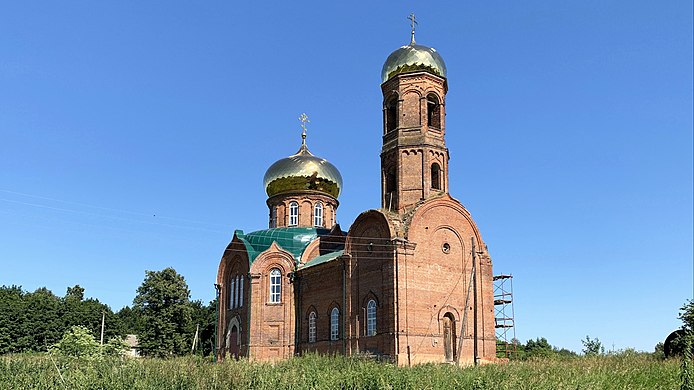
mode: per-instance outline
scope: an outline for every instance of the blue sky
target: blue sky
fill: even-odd
[[[171,266],[186,277],[194,299],[211,300],[218,261],[235,228],[253,232],[268,225],[262,174],[276,160],[295,152],[300,142],[299,113],[306,112],[311,118],[308,142],[312,151],[336,164],[345,179],[337,218],[345,230],[361,211],[379,206],[379,161],[381,125],[380,70],[389,53],[409,41],[408,13],[418,14],[417,42],[437,48],[448,66],[447,143],[450,150],[450,190],[473,214],[492,255],[495,273],[513,273],[518,339],[546,337],[552,344],[580,351],[584,336],[598,337],[608,349],[631,347],[649,351],[679,325],[677,310],[693,293],[693,152],[692,1],[636,1],[362,2],[122,2],[2,2],[0,14],[0,284],[17,284],[30,291],[45,286],[62,296],[75,283],[116,310],[130,304],[147,271]]]

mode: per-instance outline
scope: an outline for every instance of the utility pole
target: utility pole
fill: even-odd
[[[105,311],[102,311],[102,316],[101,331],[100,344],[103,348],[104,336],[105,316]]]
[[[191,354],[195,353],[194,352],[198,337],[199,328],[199,324],[197,324],[195,333],[194,338],[191,349]]]

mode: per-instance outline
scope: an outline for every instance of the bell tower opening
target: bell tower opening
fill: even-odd
[[[440,171],[441,171],[440,167],[438,163],[434,163],[431,167],[431,188],[436,190],[440,190],[442,189],[441,184]]]
[[[387,59],[382,70],[382,89],[384,117],[383,126],[383,144],[381,152],[382,190],[382,207],[402,214],[422,200],[448,191],[448,162],[449,156],[445,141],[445,101],[448,88],[445,65],[441,56],[435,49],[415,43],[413,39],[409,45],[403,46],[393,52]]]
[[[392,97],[386,102],[385,109],[385,123],[386,133],[390,132],[398,127],[397,118],[398,120],[397,105],[398,101],[396,97]]]
[[[438,97],[434,94],[429,94],[427,97],[427,125],[429,128],[440,129],[441,127],[441,111],[439,102]]]

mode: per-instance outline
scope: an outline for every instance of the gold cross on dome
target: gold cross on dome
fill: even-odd
[[[305,113],[302,113],[299,118],[300,122],[301,122],[301,126],[303,130],[302,135],[302,143],[305,144],[306,134],[306,123],[310,123],[310,121],[308,117]]]
[[[416,25],[419,23],[416,21],[415,14],[413,13],[411,13],[408,17],[407,19],[411,21],[411,43],[412,45],[415,44],[415,31]]]

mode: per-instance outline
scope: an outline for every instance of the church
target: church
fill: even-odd
[[[362,212],[346,231],[335,221],[343,184],[341,174],[331,162],[312,154],[307,146],[304,115],[302,141],[297,152],[270,165],[264,177],[268,211],[268,229],[247,233],[237,229],[220,260],[216,282],[218,291],[217,358],[247,358],[260,361],[283,359],[307,353],[365,355],[403,365],[434,363],[476,364],[496,361],[493,277],[491,258],[472,216],[461,203],[449,194],[449,152],[445,142],[447,77],[444,59],[435,49],[415,43],[413,27],[411,42],[389,54],[382,69],[383,115],[381,161],[381,207]]]

